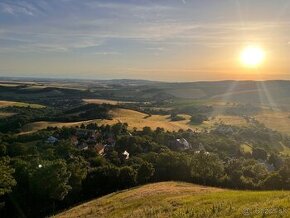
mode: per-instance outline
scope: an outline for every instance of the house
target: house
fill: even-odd
[[[47,138],[49,139],[46,140],[47,143],[54,144],[59,140],[53,136],[51,136]]]
[[[72,136],[71,139],[71,143],[76,146],[77,146],[79,142],[77,136]]]
[[[130,154],[125,150],[122,154],[125,158],[127,161],[129,158]]]
[[[98,154],[103,155],[104,154],[104,150],[105,146],[102,144],[99,143],[95,145],[94,148]]]
[[[202,150],[199,150],[194,152],[196,154],[202,154],[202,153],[206,155],[209,155],[210,153],[206,151]]]
[[[77,146],[78,149],[83,150],[88,150],[89,147],[87,143],[83,142],[81,144],[80,142]]]
[[[177,139],[172,143],[171,144],[171,148],[177,150],[186,150],[191,148],[191,146],[189,142],[187,140],[183,138],[179,139]]]

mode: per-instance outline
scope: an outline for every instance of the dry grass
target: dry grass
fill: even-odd
[[[209,122],[207,122],[209,126],[211,126],[215,123],[223,123],[227,125],[242,126],[246,126],[247,124],[246,120],[243,118],[239,116],[220,115],[216,115],[218,116],[214,116],[212,120],[211,118]]]
[[[0,107],[6,107],[14,105],[16,102],[8,101],[0,101]]]
[[[266,110],[260,114],[256,116],[256,119],[267,127],[284,133],[290,134],[290,127],[289,129],[290,124],[290,120],[289,115],[290,117],[290,112],[282,112]]]
[[[45,106],[37,104],[33,104],[21,102],[7,101],[0,101],[0,107],[16,106],[19,107],[26,107],[37,108],[41,108],[45,107]]]
[[[201,125],[190,125],[190,115],[181,115],[186,119],[181,121],[171,121],[168,115],[156,115],[148,116],[147,114],[127,109],[115,109],[110,112],[112,116],[112,120],[102,120],[98,119],[78,122],[67,122],[69,123],[61,122],[36,122],[25,125],[22,129],[22,132],[28,133],[32,132],[49,127],[64,127],[78,126],[82,124],[96,123],[100,125],[105,124],[112,125],[119,122],[123,123],[127,123],[130,129],[136,128],[139,130],[147,126],[153,129],[159,127],[169,131],[177,131],[181,129],[185,130],[190,129],[197,131],[199,131],[205,128],[211,128],[216,123],[222,122],[226,124],[239,125],[245,125],[246,121],[242,118],[234,116],[216,116],[215,118],[205,122]]]
[[[157,206],[159,205],[158,201],[162,198],[164,199],[167,198],[179,196],[186,196],[199,195],[209,193],[222,191],[222,189],[194,185],[186,183],[166,182],[161,182],[147,185],[122,191],[118,193],[114,193],[93,201],[78,206],[56,216],[55,217],[59,218],[80,217],[117,217],[119,216],[113,215],[113,211],[118,209],[122,210],[123,215],[123,209],[128,208],[126,209],[131,210],[130,206],[134,202],[144,201],[144,205],[140,206],[146,208],[153,203]],[[126,205],[127,203],[129,207],[122,208],[122,205]],[[146,201],[146,199],[150,199],[153,201]],[[130,216],[121,216],[120,217],[128,217]],[[138,211],[140,209],[134,208]],[[121,204],[117,206],[116,204]]]
[[[78,206],[57,215],[54,217],[61,218],[80,218],[85,217],[89,218],[100,217],[104,218],[141,217],[192,217],[252,217],[289,217],[290,208],[289,201],[289,192],[285,191],[236,191],[207,187],[199,186],[191,184],[174,182],[163,182],[143,186],[111,194]],[[263,214],[268,211],[268,214]]]
[[[22,127],[22,134],[25,133],[31,133],[42,129],[46,129],[48,127],[59,127],[59,128],[63,127],[67,127],[80,126],[82,123],[87,124],[95,122],[98,122],[98,120],[87,120],[89,121],[73,122],[51,122],[45,121],[35,122],[27,124]]]
[[[152,129],[156,129],[158,127],[166,129],[164,130],[173,131],[177,131],[180,129],[189,129],[187,128],[195,129],[194,125],[193,127],[188,125],[189,120],[189,116],[185,117],[187,118],[186,120],[174,122],[170,121],[169,116],[157,115],[153,115],[148,117],[148,115],[143,113],[132,110],[126,109],[116,109],[111,112],[112,116],[113,116],[113,120],[104,120],[99,122],[99,123],[104,124],[114,124],[118,122],[127,123],[128,123],[130,129],[133,129],[134,127],[138,129],[142,129],[143,127],[148,126],[152,128]]]

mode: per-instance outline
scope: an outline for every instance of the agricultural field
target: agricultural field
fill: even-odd
[[[154,115],[148,116],[147,114],[132,110],[128,109],[123,109],[119,108],[111,111],[112,119],[108,120],[104,119],[88,120],[77,122],[45,122],[47,121],[29,123],[22,127],[22,132],[31,132],[47,128],[48,127],[65,127],[78,126],[82,124],[95,123],[100,124],[98,125],[107,124],[112,125],[118,123],[127,123],[130,129],[136,128],[139,130],[145,127],[149,127],[153,129],[159,127],[169,131],[177,131],[181,129],[185,130],[190,129],[197,131],[207,128],[212,128],[215,124],[220,123],[233,125],[242,126],[247,124],[244,118],[236,116],[226,116],[222,115],[214,117],[200,125],[192,125],[190,122],[190,116],[185,114],[181,115],[185,118],[185,120],[179,121],[171,121],[169,115]]]
[[[39,130],[45,129],[49,127],[59,127],[57,128],[66,127],[72,127],[79,126],[82,124],[88,124],[94,122],[99,122],[96,120],[88,120],[90,121],[72,122],[55,122],[43,121],[30,123],[23,126],[22,129],[21,133],[24,134],[35,132]]]
[[[29,107],[37,109],[38,108],[44,108],[45,106],[38,104],[33,104],[21,102],[7,101],[0,101],[0,107],[16,106],[17,107]]]
[[[78,126],[82,124],[82,123],[86,124],[91,123],[96,123],[100,125],[104,124],[104,125],[108,124],[111,125],[115,124],[119,122],[124,123],[128,123],[130,129],[136,128],[141,129],[147,125],[153,129],[160,127],[170,131],[177,131],[180,129],[184,129],[193,128],[186,123],[190,121],[188,120],[172,122],[168,119],[168,116],[154,115],[150,117],[146,114],[138,112],[133,110],[123,109],[115,109],[109,113],[114,117],[110,120],[102,120],[100,119],[96,120],[92,120],[77,122],[36,122],[30,123],[22,127],[22,132],[31,132],[35,131],[49,127],[61,127],[66,126],[64,127]]]
[[[290,191],[237,191],[200,186],[185,183],[175,182],[164,182],[160,183],[155,183],[111,194],[89,202],[85,203],[59,214],[53,217],[59,218],[90,217],[166,217],[288,217],[290,208],[289,199]]]
[[[254,117],[260,122],[264,124],[269,128],[285,133],[290,134],[290,112],[287,112],[275,111],[266,110]]]

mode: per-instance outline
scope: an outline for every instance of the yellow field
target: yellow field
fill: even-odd
[[[37,104],[33,104],[21,102],[7,101],[0,101],[0,107],[16,106],[19,107],[28,107],[30,106],[32,108],[44,108],[45,106]]]
[[[104,99],[83,99],[84,102],[92,104],[108,104],[115,105],[127,103],[132,103],[134,102],[119,101]]]
[[[82,123],[87,124],[95,122],[98,122],[98,120],[88,120],[90,121],[72,122],[49,122],[45,121],[35,122],[27,124],[22,127],[22,133],[31,133],[42,129],[46,129],[48,127],[60,127],[58,128],[65,127],[80,126]]]
[[[239,116],[233,116],[223,115],[219,115],[214,117],[213,118],[209,120],[211,121],[205,122],[210,126],[211,126],[215,123],[222,123],[228,125],[240,126],[244,126],[248,124],[247,123],[245,119]]]
[[[290,120],[289,115],[290,117],[290,112],[282,112],[265,110],[260,114],[257,115],[256,118],[259,122],[263,123],[266,127],[279,131],[285,133],[290,134]]]
[[[100,125],[104,124],[105,125],[107,124],[112,125],[120,122],[123,123],[128,123],[129,129],[137,128],[139,130],[147,126],[153,129],[159,127],[169,131],[177,131],[181,129],[185,130],[190,129],[197,131],[199,131],[205,128],[211,128],[216,123],[220,123],[236,125],[245,125],[246,123],[244,119],[239,117],[233,116],[217,116],[207,121],[200,125],[190,125],[190,115],[181,115],[186,119],[181,121],[171,121],[168,115],[156,115],[148,116],[147,114],[127,109],[115,109],[110,112],[113,118],[112,120],[102,120],[98,119],[78,122],[70,122],[66,123],[60,122],[36,122],[25,125],[22,129],[23,132],[31,132],[35,131],[49,127],[63,127],[78,126],[82,124],[96,123]]]
[[[102,121],[99,123],[106,124],[113,124],[118,122],[127,123],[128,123],[129,127],[129,128],[133,129],[134,127],[138,129],[142,129],[143,127],[148,126],[152,128],[152,129],[156,129],[158,127],[164,128],[166,130],[173,131],[177,131],[180,129],[189,129],[187,128],[196,129],[192,126],[190,126],[187,124],[189,121],[189,116],[186,116],[187,120],[179,121],[174,122],[170,121],[169,116],[155,115],[148,117],[148,115],[143,113],[132,110],[124,109],[117,109],[111,112],[113,116],[113,120],[107,120]]]

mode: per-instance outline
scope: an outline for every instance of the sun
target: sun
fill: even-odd
[[[242,52],[241,51],[240,59],[244,66],[252,68],[257,67],[263,63],[265,57],[265,53],[263,49],[259,47],[255,46],[249,46],[245,48],[244,48]]]

